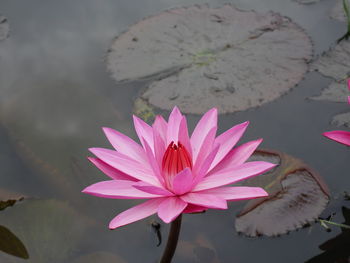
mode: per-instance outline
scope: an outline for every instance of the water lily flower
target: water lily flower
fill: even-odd
[[[113,229],[142,219],[157,213],[162,220],[167,223],[171,222],[183,213],[190,213],[203,211],[209,209],[227,209],[227,201],[231,201],[263,197],[269,195],[260,187],[228,186],[239,181],[261,174],[272,168],[276,164],[260,161],[245,162],[251,155],[262,141],[262,139],[248,142],[237,147],[233,148],[247,128],[248,122],[237,125],[216,137],[217,129],[217,109],[213,108],[206,113],[197,124],[191,136],[189,137],[186,118],[175,106],[166,122],[161,116],[157,116],[152,127],[134,115],[134,125],[141,145],[117,131],[109,128],[103,128],[105,134],[115,150],[100,148],[91,148],[90,151],[98,158],[89,158],[101,171],[111,178],[110,180],[99,182],[84,189],[84,193],[106,198],[123,199],[148,199],[148,200],[125,211],[116,216],[110,223],[109,227]]]
[[[336,131],[331,131],[323,133],[324,136],[337,142],[341,143],[345,145],[350,146],[350,132],[346,131],[338,130],[334,130]],[[349,91],[350,89],[350,80],[349,78],[347,82],[348,86]],[[348,96],[348,102],[350,105],[350,96]]]

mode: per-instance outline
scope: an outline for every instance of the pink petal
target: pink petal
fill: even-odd
[[[251,141],[241,145],[235,148],[227,154],[225,158],[218,164],[209,172],[209,175],[212,174],[216,173],[223,169],[238,166],[242,164],[253,154],[256,149],[261,143],[264,140],[260,139],[259,140]]]
[[[349,91],[350,89],[350,79],[347,79],[347,84]]]
[[[205,113],[201,119],[198,123],[193,132],[191,138],[191,143],[193,155],[193,163],[195,163],[197,159],[197,157],[201,149],[203,143],[209,132],[215,127],[217,127],[217,110],[218,109],[214,108]]]
[[[225,132],[216,138],[214,142],[214,145],[220,145],[220,149],[213,162],[211,165],[210,170],[218,164],[229,152],[239,140],[241,138],[245,131],[249,123],[250,122],[245,122],[243,123],[235,126]]]
[[[184,147],[185,147],[191,158],[192,160],[192,149],[188,132],[187,120],[185,116],[183,116],[181,122],[180,121],[179,136],[179,140]]]
[[[178,217],[183,211],[186,207],[187,203],[177,197],[170,197],[168,198],[167,198],[159,205],[158,210],[158,216],[166,223],[168,223],[172,221]]]
[[[206,159],[201,166],[198,172],[198,173],[195,174],[195,178],[193,182],[193,186],[197,184],[205,177],[208,170],[219,150],[220,145],[217,145],[211,152],[207,157]]]
[[[348,96],[348,104],[350,104],[350,96]]]
[[[133,187],[135,183],[134,181],[118,180],[111,180],[107,181],[104,181],[96,183],[85,188],[82,192],[85,193],[100,197],[118,199],[137,199],[156,198],[162,196],[144,192]]]
[[[116,169],[121,171],[125,173],[130,176],[142,181],[144,181],[156,186],[160,186],[161,185],[151,169],[143,166],[139,163],[122,154],[115,151],[102,148],[90,148],[89,150],[94,154],[100,159]]]
[[[250,199],[263,197],[267,197],[268,193],[263,189],[259,187],[220,187],[222,188],[218,188],[201,191],[200,193],[204,193],[211,194],[224,199],[228,201],[233,201]]]
[[[99,159],[98,158],[88,157],[89,160],[99,169],[105,174],[111,178],[117,180],[123,180],[136,181],[138,180],[116,169]]]
[[[260,161],[256,161],[254,162],[248,162],[241,165],[233,169],[226,169],[221,171],[217,173],[206,177],[194,187],[193,191],[199,191],[218,187],[234,183],[263,173],[273,168],[276,164]]]
[[[184,213],[197,213],[202,212],[208,209],[209,208],[204,207],[191,204],[188,204],[188,205],[183,212]]]
[[[207,157],[212,151],[214,149],[212,149],[215,138],[215,136],[217,129],[218,128],[214,127],[207,133],[207,135],[203,141],[200,151],[197,156],[197,158],[195,162],[194,163],[193,172],[194,174],[198,174],[201,168]]]
[[[153,131],[154,139],[154,151],[156,162],[158,163],[159,167],[161,167],[164,154],[166,150],[166,147],[165,142],[161,136],[158,129],[154,129]]]
[[[137,182],[136,181],[133,185],[133,187],[142,191],[145,192],[156,195],[167,196],[174,196],[174,193],[171,192],[166,189],[161,187],[157,187],[146,183],[141,181]]]
[[[113,129],[104,127],[103,130],[106,136],[114,148],[119,152],[143,164],[147,164],[147,160],[146,156],[142,147],[130,138],[119,132]]]
[[[220,209],[227,209],[227,203],[225,199],[210,194],[196,193],[188,193],[185,195],[180,196],[181,199],[186,202],[192,204],[205,207],[207,208]]]
[[[337,142],[341,143],[345,145],[350,146],[350,132],[337,130],[338,131],[332,131],[323,133],[324,136]]]
[[[163,198],[159,198],[155,199],[152,199],[131,208],[123,212],[118,215],[110,222],[109,227],[110,229],[114,229],[118,227],[123,226],[142,219],[152,215],[156,213],[158,209],[159,204],[165,199]]]
[[[162,177],[160,168],[159,164],[155,158],[151,149],[147,142],[143,140],[143,144],[146,152],[149,163],[152,168],[153,172],[157,178],[159,182],[163,187],[164,184],[164,178]]]
[[[152,126],[153,130],[153,133],[156,130],[164,142],[165,144],[166,140],[167,132],[167,128],[168,124],[167,123],[161,115],[157,115],[154,122]]]
[[[137,117],[135,116],[133,116],[134,124],[136,132],[142,145],[144,146],[143,143],[143,138],[151,147],[152,151],[154,150],[153,147],[154,144],[153,139],[153,129],[146,123]]]
[[[172,142],[174,142],[176,144],[178,143],[179,139],[179,134],[180,124],[183,116],[182,115],[178,108],[175,106],[172,111],[169,117],[167,131],[167,137],[166,146],[167,146]]]
[[[191,190],[192,186],[193,178],[191,170],[189,168],[185,168],[184,170],[180,172],[174,177],[172,185],[173,185],[173,192],[178,195],[181,195]]]

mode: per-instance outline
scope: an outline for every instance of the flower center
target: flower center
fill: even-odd
[[[188,152],[184,146],[179,142],[176,144],[172,141],[168,146],[163,157],[162,164],[162,170],[166,185],[168,189],[172,189],[172,182],[174,178],[176,175],[187,167],[191,168],[192,170],[192,160]]]

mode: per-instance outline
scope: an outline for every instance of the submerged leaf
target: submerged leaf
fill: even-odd
[[[0,16],[0,41],[6,39],[8,37],[9,33],[9,26],[7,18],[1,15]]]
[[[207,6],[194,6],[186,8],[171,9],[160,14],[146,19],[134,25],[125,33],[119,36],[113,44],[108,55],[108,68],[117,81],[129,81],[141,79],[150,79],[151,83],[141,97],[151,104],[159,108],[168,110],[177,104],[184,112],[199,114],[216,105],[221,113],[240,111],[255,107],[271,101],[283,95],[300,81],[307,70],[307,61],[311,58],[312,46],[309,38],[301,28],[288,19],[272,12],[263,14],[252,11],[241,11],[230,5],[225,5],[220,8],[211,8]]]
[[[331,124],[337,126],[341,126],[350,127],[350,112],[345,112],[347,113],[342,113],[334,116],[332,119]]]
[[[336,0],[335,3],[334,7],[332,8],[330,16],[331,18],[342,22],[346,22],[347,20],[347,18],[343,3],[343,0]],[[345,0],[348,1],[350,0]]]
[[[18,193],[12,192],[4,189],[0,189],[0,211],[10,206],[12,206],[18,201],[22,201],[25,197],[25,196]]]
[[[49,262],[53,263],[64,262],[78,249],[78,245],[85,233],[87,233],[87,229],[93,225],[93,221],[88,218],[81,215],[66,203],[54,200],[27,200],[12,208],[0,213],[0,223],[11,229],[26,246],[32,262],[39,263],[44,263]],[[9,258],[4,254],[0,254],[0,262],[21,262],[14,258]]]
[[[307,5],[316,3],[320,1],[321,0],[293,0],[301,4],[303,4]]]
[[[269,151],[259,151],[254,154],[254,159],[258,160],[271,161],[273,159],[280,161],[274,163],[280,164],[276,169],[261,176],[249,180],[245,185],[262,187],[269,193],[269,197],[250,201],[237,217],[235,225],[237,231],[243,233],[248,236],[257,236],[261,235],[272,236],[280,235],[302,227],[307,224],[315,221],[326,206],[329,200],[329,195],[327,187],[319,175],[313,171],[300,160],[286,154]]]
[[[6,253],[20,258],[27,259],[29,258],[29,255],[24,245],[10,230],[5,227],[0,225],[0,251],[4,252]]]

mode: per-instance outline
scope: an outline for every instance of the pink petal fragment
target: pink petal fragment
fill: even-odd
[[[144,151],[141,146],[130,138],[119,132],[115,130],[110,128],[104,127],[103,130],[106,136],[114,148],[119,152],[143,164],[147,164],[147,159],[145,154]]]
[[[188,132],[187,120],[185,116],[183,116],[181,122],[180,121],[179,134],[179,140],[184,147],[185,147],[191,158],[192,160],[192,149]]]
[[[228,201],[234,201],[250,199],[256,198],[267,197],[268,193],[263,189],[259,187],[220,187],[222,188],[218,188],[201,191],[200,193],[205,193],[214,195],[224,199]]]
[[[193,178],[191,170],[189,168],[185,168],[184,170],[180,172],[174,177],[172,185],[173,185],[173,192],[178,195],[181,195],[191,190],[192,186]]]
[[[211,165],[210,170],[216,166],[227,154],[234,146],[237,143],[244,133],[246,129],[249,124],[248,120],[247,122],[245,122],[235,126],[223,133],[215,139],[214,144],[215,145],[220,145],[220,149],[213,162]]]
[[[213,149],[212,149],[215,138],[215,136],[217,129],[218,128],[214,127],[207,133],[207,135],[204,139],[196,160],[193,164],[194,164],[193,171],[193,173],[197,175],[199,172],[208,155],[212,152]]]
[[[199,182],[205,177],[208,170],[212,162],[217,154],[219,150],[220,145],[217,145],[211,152],[207,157],[201,166],[198,172],[198,173],[195,174],[195,178],[193,182],[193,186],[197,184]]]
[[[160,184],[160,185],[164,186],[165,184],[164,179],[161,174],[161,168],[159,164],[156,160],[150,147],[147,142],[143,140],[143,143],[147,156],[150,166],[152,167],[153,173],[157,178]]]
[[[219,209],[227,209],[227,203],[225,199],[216,196],[211,194],[197,193],[188,193],[185,195],[180,196],[181,199],[186,202],[192,204],[208,208]]]
[[[154,151],[156,162],[158,163],[159,167],[161,167],[164,154],[166,150],[165,139],[164,141],[160,134],[158,129],[154,129],[153,131],[154,139]]]
[[[341,143],[345,145],[350,146],[350,132],[346,131],[336,130],[337,131],[332,131],[323,133],[324,136],[337,142]]]
[[[100,197],[118,199],[137,199],[156,198],[161,196],[144,192],[133,187],[135,183],[134,181],[118,180],[110,180],[108,181],[104,181],[88,186],[81,192],[85,193]]]
[[[203,143],[209,132],[215,127],[217,127],[217,109],[213,108],[203,115],[203,116],[196,126],[192,134],[191,139],[191,143],[193,155],[192,157],[193,159],[193,163],[195,163],[197,159],[197,157],[201,149]]]
[[[153,130],[153,133],[156,130],[164,142],[165,144],[166,140],[167,132],[167,128],[168,124],[167,123],[161,115],[157,115],[154,122],[152,126]]]
[[[194,187],[193,191],[199,191],[218,187],[234,183],[263,173],[273,168],[276,164],[260,161],[253,162],[248,162],[241,165],[233,169],[226,169],[219,172],[206,177]]]
[[[191,204],[188,204],[188,205],[183,212],[184,213],[197,213],[202,212],[208,209],[209,208],[204,207]]]
[[[153,138],[153,129],[149,125],[139,118],[133,115],[134,124],[136,132],[142,145],[144,146],[143,144],[143,140],[147,141],[147,142],[151,147],[152,151],[154,151],[153,146],[154,145]]]
[[[158,210],[158,216],[166,223],[170,223],[180,215],[186,207],[187,203],[177,197],[170,197],[168,198],[167,198],[159,205]]]
[[[258,140],[248,142],[237,147],[230,151],[223,160],[214,167],[209,173],[209,175],[212,174],[216,173],[224,169],[228,168],[232,168],[236,166],[238,166],[242,164],[253,154],[256,149],[261,143],[263,141],[262,139],[258,139]]]
[[[180,124],[183,116],[182,115],[178,108],[175,106],[172,111],[169,117],[167,131],[167,138],[166,145],[168,145],[172,142],[174,142],[176,145],[179,140],[179,134]]]
[[[133,185],[133,187],[142,191],[145,192],[156,195],[167,196],[174,196],[174,193],[171,192],[166,189],[165,189],[161,187],[157,187],[140,181],[141,182],[135,182]]]
[[[121,171],[130,176],[142,181],[144,181],[156,186],[160,186],[161,185],[151,169],[145,167],[139,163],[120,153],[115,151],[102,148],[90,148],[89,150],[94,154],[100,159],[116,169]]]
[[[114,229],[118,227],[126,225],[142,219],[152,215],[156,213],[158,209],[159,204],[165,199],[163,198],[159,198],[155,199],[152,199],[131,208],[123,212],[118,215],[110,222],[109,227],[110,229]]]
[[[88,157],[89,160],[99,169],[105,174],[111,178],[117,180],[123,180],[136,181],[138,180],[134,178],[114,168],[101,160],[97,158],[92,157]]]

